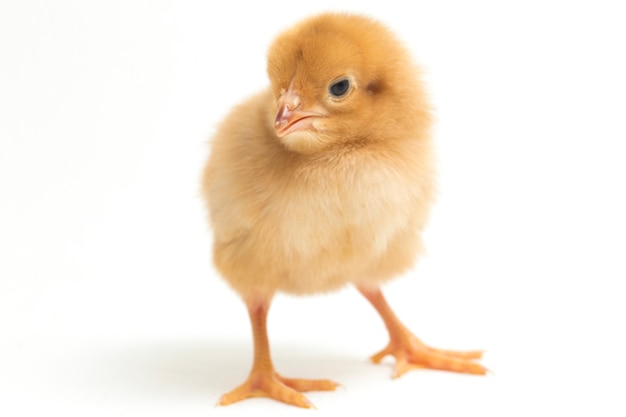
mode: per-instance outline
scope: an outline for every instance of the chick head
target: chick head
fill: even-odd
[[[391,32],[383,25],[367,17],[343,14],[323,14],[309,19],[278,36],[269,49],[267,69],[274,101],[270,107],[271,119],[277,136],[288,149],[301,153],[310,154],[335,148],[382,140],[402,134],[419,115],[419,98],[422,94],[417,81],[415,69],[407,52]]]

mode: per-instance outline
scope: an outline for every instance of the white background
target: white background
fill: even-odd
[[[0,415],[126,416],[289,415],[310,413],[261,398],[226,407],[213,407],[219,396],[244,380],[251,362],[251,337],[244,305],[216,274],[210,263],[210,236],[199,191],[199,175],[208,151],[207,140],[230,107],[266,84],[265,52],[274,35],[303,17],[324,9],[364,12],[392,26],[421,63],[436,112],[440,194],[426,236],[429,254],[409,273],[386,287],[391,305],[420,338],[438,347],[488,350],[484,362],[496,375],[483,378],[429,371],[414,372],[392,382],[390,362],[378,367],[365,360],[387,342],[384,328],[371,307],[351,287],[334,294],[305,298],[277,297],[270,315],[270,337],[276,366],[286,376],[332,378],[346,387],[334,393],[309,393],[321,416],[370,412],[430,416],[624,415],[626,238],[626,146],[626,25],[617,1],[550,1],[310,2],[108,1],[31,1],[0,2]]]

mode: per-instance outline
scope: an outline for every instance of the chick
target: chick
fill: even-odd
[[[300,407],[313,407],[301,391],[336,389],[337,383],[327,380],[290,379],[277,374],[272,363],[265,323],[271,300],[278,291],[298,295],[328,292],[352,283],[379,313],[391,337],[387,347],[371,358],[377,363],[388,354],[396,358],[394,377],[418,367],[484,375],[486,369],[472,360],[481,358],[481,352],[440,351],[423,344],[399,321],[384,298],[379,286],[410,268],[423,248],[421,236],[433,198],[433,157],[429,132],[431,121],[429,106],[416,69],[404,47],[385,26],[367,17],[330,13],[312,17],[278,36],[269,49],[267,69],[271,86],[235,108],[220,125],[212,143],[212,150],[203,175],[203,193],[207,200],[214,237],[213,258],[217,269],[245,302],[251,321],[254,343],[254,362],[247,381],[219,399],[223,406],[249,397],[265,396]]]

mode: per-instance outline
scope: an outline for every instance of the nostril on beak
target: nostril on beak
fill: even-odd
[[[283,104],[279,109],[276,115],[275,122],[275,127],[279,127],[287,123],[292,114],[288,105],[287,104]]]

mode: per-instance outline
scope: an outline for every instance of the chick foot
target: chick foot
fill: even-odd
[[[417,369],[430,369],[441,370],[479,375],[485,375],[487,371],[483,366],[473,361],[482,357],[482,351],[455,351],[435,349],[424,344],[408,330],[404,329],[393,336],[386,348],[371,357],[372,362],[379,364],[384,357],[391,355],[396,358],[396,363],[394,369],[393,378],[398,378],[410,370]]]
[[[378,312],[383,320],[390,336],[390,342],[384,349],[370,358],[375,363],[379,363],[386,356],[391,355],[396,358],[396,363],[393,378],[399,377],[408,371],[414,369],[432,369],[479,375],[487,374],[487,369],[474,361],[482,357],[482,351],[456,351],[435,349],[426,345],[410,332],[399,320],[392,311],[379,288],[358,287],[359,291],[366,297]]]
[[[285,378],[272,371],[267,372],[259,372],[251,374],[247,381],[232,391],[222,396],[218,402],[218,405],[226,405],[252,397],[266,397],[292,405],[304,408],[316,408],[301,392],[312,391],[331,391],[337,388],[338,384],[329,380],[314,380]]]
[[[331,391],[337,388],[338,384],[329,380],[316,380],[285,378],[276,373],[271,359],[267,329],[267,316],[271,301],[271,296],[256,295],[244,297],[250,318],[253,333],[254,349],[253,365],[248,378],[244,383],[221,397],[217,405],[226,405],[253,397],[267,397],[287,404],[305,408],[316,408],[301,392],[312,391]]]

